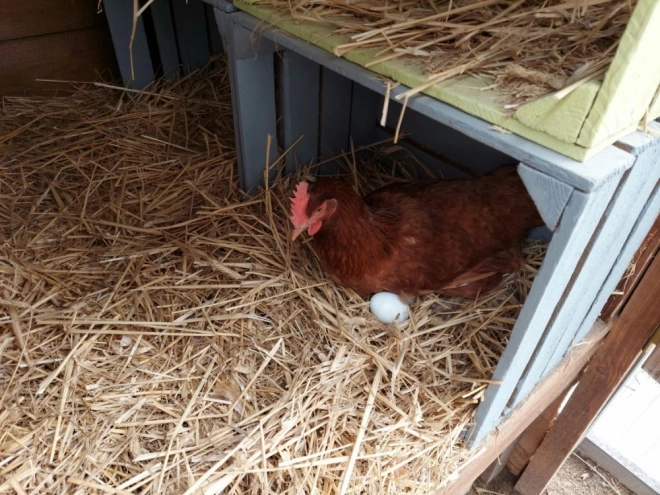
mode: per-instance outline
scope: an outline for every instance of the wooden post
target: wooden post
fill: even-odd
[[[545,438],[515,487],[516,492],[525,495],[536,495],[542,493],[551,479],[582,439],[590,426],[635,362],[644,346],[660,323],[660,306],[657,301],[660,290],[660,257],[656,256],[623,309],[619,319],[612,324],[612,328],[602,347],[593,359],[566,406]]]
[[[507,463],[507,468],[515,477],[521,474],[540,445],[557,417],[560,407],[570,388],[570,386],[561,394],[525,431],[516,444]]]
[[[435,495],[457,495],[465,493],[469,490],[473,483],[515,440],[575,379],[600,346],[607,331],[607,326],[598,323],[579,345],[574,346],[558,366],[534,388],[530,394],[516,407],[507,415],[496,430],[490,433],[475,449],[475,454],[438,488]]]

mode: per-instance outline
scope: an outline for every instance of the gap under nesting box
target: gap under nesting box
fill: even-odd
[[[289,243],[288,199],[298,177],[280,178],[256,197],[248,197],[237,188],[227,73],[222,65],[205,78],[201,74],[129,99],[122,88],[82,87],[69,99],[36,100],[8,99],[0,123],[2,169],[0,214],[3,242],[0,248],[1,299],[0,370],[3,407],[0,417],[0,468],[5,480],[0,491],[16,485],[28,491],[63,493],[80,486],[101,491],[113,488],[144,493],[183,492],[199,485],[209,493],[269,490],[278,493],[296,492],[302,487],[333,493],[345,486],[389,493],[401,490],[427,494],[471,455],[459,440],[495,367],[545,250],[541,244],[529,244],[524,273],[510,276],[502,290],[471,304],[430,296],[415,301],[412,321],[396,329],[375,322],[365,301],[329,282],[309,248]],[[379,167],[373,159],[357,166],[346,156],[347,174],[363,191],[413,173],[389,154]]]

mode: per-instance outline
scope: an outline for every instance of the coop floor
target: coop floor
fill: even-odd
[[[144,94],[129,94],[120,87],[82,86],[69,97],[56,99],[5,98],[0,116],[0,473],[0,492],[41,493],[196,493],[200,487],[207,493],[339,493],[341,485],[350,492],[427,494],[471,455],[461,444],[460,433],[470,424],[545,252],[539,243],[526,247],[527,267],[507,279],[501,289],[474,302],[425,297],[413,303],[411,320],[398,328],[375,322],[364,299],[329,282],[308,243],[290,243],[289,199],[298,177],[280,178],[253,198],[243,194],[237,186],[227,69],[220,60],[215,66],[169,86],[157,86]],[[347,163],[348,176],[363,191],[413,173],[393,156],[385,167],[377,162]]]

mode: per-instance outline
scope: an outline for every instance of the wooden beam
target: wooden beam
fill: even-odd
[[[657,298],[660,291],[660,257],[655,257],[629,301],[623,309],[620,317],[612,325],[612,329],[601,348],[590,364],[561,414],[545,438],[515,487],[516,491],[523,495],[537,495],[542,493],[553,476],[580,442],[595,419],[635,362],[660,322],[660,307],[657,303]]]
[[[68,83],[59,84],[35,81],[39,79],[85,81],[95,81],[99,72],[107,76],[117,74],[116,63],[112,47],[112,41],[106,26],[91,28],[8,41],[0,42],[0,96],[34,94],[55,95],[70,92],[72,88]]]
[[[559,412],[559,409],[570,388],[570,384],[566,390],[555,399],[546,409],[525,431],[516,444],[507,463],[507,468],[514,476],[518,476],[523,472],[529,461],[538,448],[557,417]]]
[[[622,307],[626,303],[648,266],[653,257],[660,249],[660,217],[658,217],[646,237],[642,244],[633,257],[631,264],[634,268],[631,272],[624,275],[614,291],[603,308],[600,317],[603,321],[608,321],[614,316],[618,315]]]
[[[501,455],[511,444],[567,387],[576,377],[599,348],[608,328],[599,321],[580,344],[573,347],[558,366],[532,390],[528,397],[524,400],[506,416],[498,428],[490,434],[476,447],[474,456],[458,469],[437,491],[437,495],[454,495],[466,493],[483,471]]]

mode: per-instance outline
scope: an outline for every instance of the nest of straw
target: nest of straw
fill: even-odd
[[[35,493],[335,493],[430,493],[469,455],[458,436],[470,423],[544,254],[544,245],[529,244],[526,269],[509,277],[500,291],[472,303],[427,296],[414,303],[412,320],[401,327],[378,324],[362,299],[327,280],[310,247],[288,242],[288,198],[298,177],[280,178],[256,196],[247,198],[237,187],[227,72],[221,60],[216,67],[169,85],[134,94],[105,85],[80,86],[66,99],[6,98],[0,120],[0,444],[0,492]],[[346,173],[364,189],[397,179],[398,161],[385,167],[367,159],[356,175],[354,166]]]
[[[335,54],[339,56],[356,49],[370,49],[373,59],[366,67],[394,59],[402,59],[414,66],[423,67],[431,85],[462,74],[469,74],[489,80],[489,89],[496,89],[500,95],[499,99],[507,109],[551,92],[574,86],[604,74],[608,69],[637,0],[461,0],[404,0],[385,3],[379,0],[344,1],[340,0],[259,0],[255,3],[275,7],[290,14],[294,20],[320,22],[333,26],[336,33],[350,37],[350,41],[335,48]],[[411,95],[429,86],[411,89],[406,95]]]

